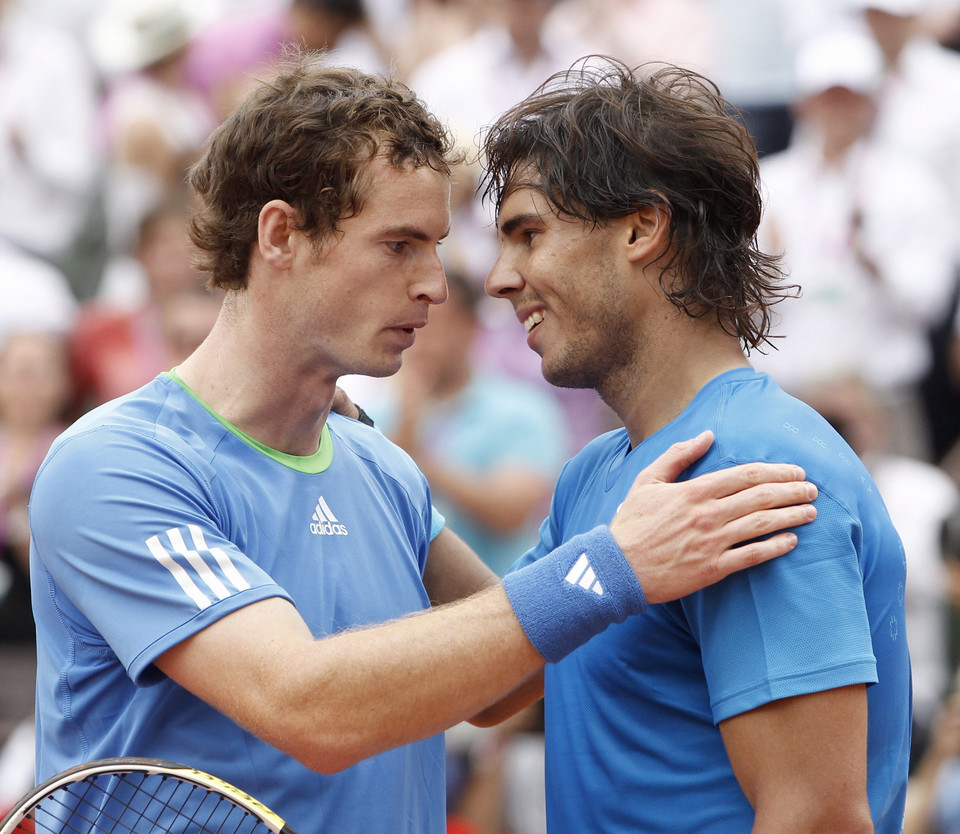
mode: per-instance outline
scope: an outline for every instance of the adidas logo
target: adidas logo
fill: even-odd
[[[312,521],[310,525],[311,534],[320,535],[339,535],[344,536],[348,535],[348,531],[345,526],[339,523],[337,518],[330,509],[322,496],[318,498],[316,509],[312,516]]]
[[[604,591],[585,553],[582,553],[577,561],[565,577],[565,581],[573,585],[575,585],[599,595],[603,595]]]

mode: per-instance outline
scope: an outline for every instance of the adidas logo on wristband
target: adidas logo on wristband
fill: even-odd
[[[581,553],[579,558],[570,570],[565,577],[565,581],[596,594],[601,597],[604,592],[601,584],[597,578],[588,558],[586,553]]]
[[[624,622],[630,616],[645,613],[646,601],[636,575],[607,527],[599,526],[586,533],[577,534],[554,550],[522,568],[507,573],[503,580],[504,589],[520,624],[533,646],[547,662],[557,662],[612,624]],[[604,576],[604,585],[598,579],[598,575]]]

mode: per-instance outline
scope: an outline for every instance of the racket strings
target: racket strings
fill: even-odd
[[[91,775],[80,781],[65,785],[39,802],[15,831],[25,834],[133,834],[259,834],[272,830],[256,816],[227,797],[173,776],[134,772]]]

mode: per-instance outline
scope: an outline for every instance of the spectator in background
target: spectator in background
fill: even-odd
[[[63,335],[38,327],[13,331],[0,336],[0,816],[32,785],[32,735],[36,666],[35,634],[28,575],[29,534],[27,508],[34,477],[52,441],[61,431],[72,389]]]
[[[905,600],[906,632],[911,655],[914,717],[911,761],[914,765],[923,756],[951,678],[948,652],[949,576],[945,550],[946,532],[955,525],[960,507],[960,489],[942,469],[930,463],[890,453],[888,415],[870,387],[863,379],[853,376],[831,380],[801,393],[802,398],[821,413],[838,431],[867,466],[882,496],[903,544],[907,566],[907,578]]]
[[[387,42],[393,64],[401,78],[408,79],[422,62],[472,35],[483,19],[482,8],[486,0],[410,0],[406,7],[406,12],[398,26],[393,27],[394,37]]]
[[[774,331],[776,349],[754,357],[756,367],[769,372],[790,392],[804,391],[824,379],[851,373],[861,373],[891,410],[891,448],[923,459],[930,456],[927,426],[919,386],[932,361],[927,333],[951,299],[955,246],[949,197],[932,173],[913,157],[873,140],[874,96],[882,77],[882,59],[873,41],[854,30],[835,30],[810,40],[797,52],[796,130],[788,150],[765,158],[760,170],[768,197],[760,232],[763,249],[783,254],[791,282],[801,286],[801,297],[787,300],[779,307],[781,321]]]
[[[849,0],[850,8],[866,26],[883,53],[885,73],[878,96],[874,132],[875,140],[902,150],[923,164],[930,166],[949,194],[953,216],[950,232],[955,242],[960,242],[960,109],[953,105],[960,97],[960,55],[940,45],[927,31],[926,22],[943,0]],[[950,375],[948,356],[956,298],[956,277],[955,294],[950,304],[944,304],[930,334],[933,353],[933,365],[925,380],[924,391],[935,459],[940,459],[960,437],[960,390]],[[955,274],[960,274],[960,261],[955,259]]]
[[[0,593],[0,642],[32,641],[34,633],[29,598],[28,570],[29,536],[27,505],[34,477],[52,441],[65,427],[64,419],[72,390],[65,344],[61,336],[40,330],[9,333],[0,344],[0,588],[5,588],[5,593]]]
[[[134,251],[135,272],[126,277],[142,284],[144,296],[128,308],[111,304],[109,294],[82,307],[70,341],[80,406],[88,408],[134,390],[183,359],[206,337],[219,312],[221,293],[207,289],[191,264],[191,250],[187,232],[187,201],[182,192],[173,194],[143,219]],[[131,292],[121,288],[118,294]]]
[[[672,0],[667,3],[648,0],[559,0],[546,25],[550,38],[584,44],[585,52],[613,55],[631,65],[652,61],[664,61],[704,72],[711,64],[717,42],[712,13],[715,0]],[[748,25],[744,18],[740,25]]]
[[[222,120],[237,105],[256,82],[257,77],[269,72],[288,45],[296,45],[310,50],[327,51],[330,64],[353,66],[368,72],[385,72],[388,68],[389,60],[384,47],[371,23],[363,0],[288,0],[288,2],[223,14],[200,32],[191,48],[188,61],[191,81]]]
[[[791,18],[790,9],[807,7],[811,0],[794,4],[786,0],[714,0],[708,4],[712,22],[713,45],[709,76],[717,83],[729,101],[741,111],[745,125],[753,136],[760,158],[787,148],[792,130],[793,57],[795,21]]]
[[[944,703],[931,737],[931,744],[910,781],[903,834],[958,834],[960,830],[960,690],[955,690]]]
[[[944,47],[926,33],[922,25],[925,15],[937,6],[936,0],[847,0],[852,10],[859,15],[877,44],[883,56],[883,78],[875,96],[876,110],[873,128],[875,140],[903,150],[933,169],[938,177],[949,186],[956,218],[953,229],[954,239],[960,239],[960,109],[948,104],[960,99],[960,55]]]
[[[16,0],[0,0],[0,195],[0,238],[31,254],[61,265],[82,229],[93,195],[98,166],[94,135],[96,90],[94,74],[84,54],[72,39],[57,29],[35,22],[21,10]]]
[[[448,771],[449,834],[546,834],[543,701],[540,701],[474,739],[467,766],[459,778]]]
[[[0,343],[10,334],[22,330],[38,330],[66,335],[73,327],[78,305],[67,278],[64,273],[44,260],[27,254],[0,239]]]
[[[114,0],[105,7],[91,28],[91,47],[104,78],[105,90],[101,114],[101,127],[107,162],[105,193],[107,220],[107,242],[112,254],[123,254],[133,245],[141,220],[167,195],[183,187],[184,175],[218,120],[205,101],[191,86],[186,75],[186,55],[197,24],[188,0]]]

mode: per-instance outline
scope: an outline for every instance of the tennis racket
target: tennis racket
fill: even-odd
[[[173,762],[141,758],[110,758],[75,766],[49,779],[25,796],[0,823],[0,834],[173,834],[296,834],[283,820],[260,802],[219,778]]]

